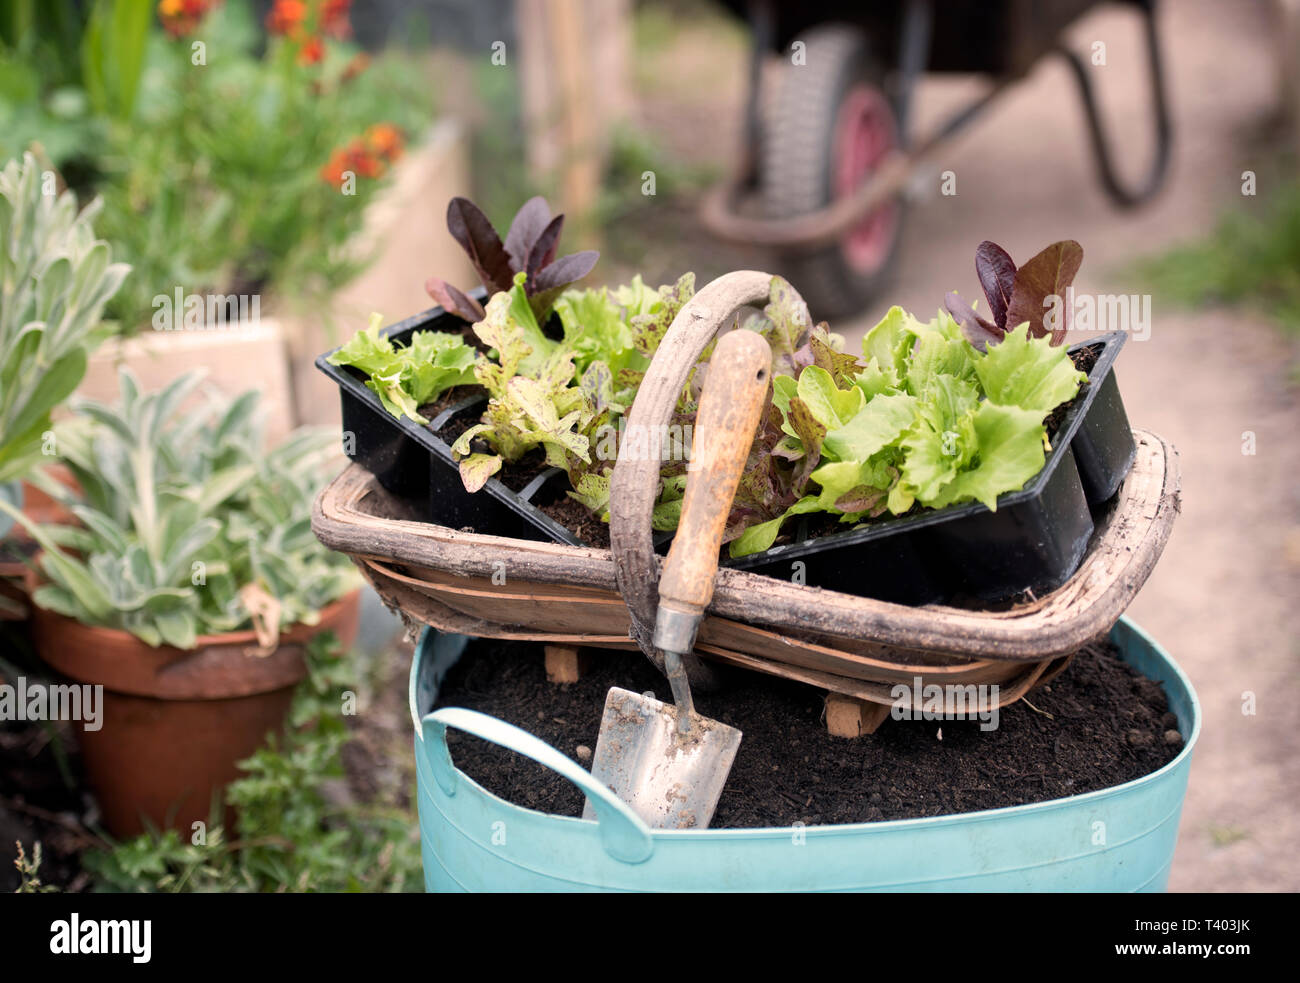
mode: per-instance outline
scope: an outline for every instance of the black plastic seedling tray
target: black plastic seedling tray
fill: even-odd
[[[470,397],[440,413],[426,428],[411,419],[391,416],[366,384],[362,372],[328,363],[333,350],[316,358],[316,366],[340,386],[345,451],[352,460],[368,469],[387,491],[418,504],[430,523],[507,537],[581,545],[579,537],[534,506],[563,495],[568,481],[559,469],[548,469],[516,493],[494,477],[477,493],[466,492],[448,443],[434,433],[454,417],[465,413],[477,419],[487,401],[486,394]],[[407,345],[415,330],[462,333],[466,326],[461,319],[437,306],[387,328],[383,333],[400,345]],[[480,288],[472,294],[481,301],[484,291]]]
[[[910,604],[934,603],[964,596],[990,601],[1009,599],[1028,591],[1040,594],[1062,585],[1080,565],[1093,530],[1092,512],[1112,498],[1133,463],[1136,449],[1112,366],[1127,336],[1115,332],[1075,345],[1070,351],[1095,346],[1101,349],[1080,398],[1061,421],[1042,471],[1020,491],[1001,496],[996,513],[977,503],[878,521],[856,529],[812,536],[814,516],[801,516],[794,526],[795,541],[724,565],[848,593]],[[448,444],[434,433],[456,415],[479,416],[487,396],[475,396],[448,408],[426,426],[388,414],[357,371],[328,364],[329,352],[316,359],[316,366],[340,386],[346,452],[392,493],[421,504],[429,521],[449,527],[514,538],[582,545],[580,538],[538,508],[565,495],[568,479],[557,468],[544,471],[516,492],[494,477],[477,494],[465,491]],[[436,307],[387,328],[386,335],[404,345],[415,330],[463,331],[464,322]],[[670,537],[659,536],[661,549]]]
[[[1093,516],[1114,496],[1136,457],[1136,446],[1115,378],[1114,362],[1127,336],[1116,331],[1070,347],[1071,352],[1090,347],[1100,349],[1085,388],[1059,424],[1043,468],[1022,490],[1000,496],[996,513],[979,502],[879,521],[851,530],[811,538],[808,531],[817,517],[803,515],[793,541],[727,564],[733,567],[859,595],[910,604],[933,603],[967,597],[985,601],[1006,601],[1028,592],[1041,595],[1062,585],[1080,566],[1094,528]]]

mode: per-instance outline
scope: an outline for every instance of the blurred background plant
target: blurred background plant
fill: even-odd
[[[68,0],[0,0],[0,137],[0,157],[15,157],[34,144],[78,187],[93,176],[100,153],[104,153],[110,122],[130,120],[143,67],[150,17],[147,3],[124,3],[101,0],[83,4]]]
[[[44,549],[38,562],[46,580],[33,594],[34,603],[84,624],[127,630],[148,644],[192,648],[198,636],[228,633],[253,626],[258,595],[270,596],[278,613],[267,630],[271,637],[297,623],[315,624],[320,610],[358,584],[358,576],[347,557],[325,550],[310,532],[311,503],[333,469],[336,435],[327,428],[303,428],[269,452],[263,453],[256,391],[225,404],[214,400],[197,409],[185,406],[201,381],[195,373],[182,376],[159,393],[141,394],[130,372],[122,370],[120,403],[115,409],[89,402],[77,404],[78,414],[57,429],[58,461],[69,469],[79,490],[38,477],[50,495],[65,505],[80,525],[39,525],[0,503]]]
[[[1294,338],[1300,339],[1300,182],[1291,180],[1272,193],[1266,207],[1257,214],[1241,211],[1226,212],[1209,236],[1175,248],[1142,264],[1138,270],[1155,293],[1172,301],[1190,306],[1208,304],[1246,305],[1272,318]]]
[[[105,199],[100,228],[136,270],[109,310],[130,333],[149,321],[155,295],[181,283],[192,293],[257,294],[269,289],[304,297],[329,291],[366,263],[345,245],[360,226],[365,204],[382,185],[406,140],[419,138],[431,115],[430,86],[419,55],[393,46],[373,58],[350,42],[349,0],[276,0],[264,19],[265,35],[251,0],[160,0],[154,13],[140,0],[97,0],[93,2],[0,0],[0,156],[13,156],[31,145],[82,196],[97,193]]]
[[[404,773],[358,797],[347,788],[344,761],[352,737],[343,712],[345,690],[358,689],[356,660],[344,658],[332,633],[315,638],[307,650],[308,675],[295,694],[289,730],[240,765],[248,775],[228,787],[225,801],[239,810],[236,829],[226,830],[215,820],[201,837],[185,839],[175,830],[156,831],[86,852],[82,860],[97,890],[139,892],[281,892],[286,891],[387,892],[423,890],[418,828],[409,799],[410,776]]]
[[[112,329],[101,322],[101,313],[128,274],[128,265],[111,262],[112,252],[107,242],[96,238],[92,224],[100,207],[98,201],[78,213],[75,197],[68,193],[56,196],[44,189],[45,179],[35,158],[27,153],[21,164],[12,160],[0,173],[0,486],[22,477],[41,457],[53,410],[71,394],[85,374],[88,356]]]

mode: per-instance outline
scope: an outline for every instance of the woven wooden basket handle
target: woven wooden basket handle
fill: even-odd
[[[625,435],[662,434],[669,423],[676,401],[701,353],[740,307],[767,303],[773,276],[759,271],[736,271],[718,278],[701,288],[679,313],[666,332],[642,382],[627,419]],[[631,615],[632,637],[644,653],[662,670],[661,659],[651,641],[658,602],[660,563],[653,548],[651,519],[658,488],[661,462],[656,455],[644,453],[644,439],[629,441],[626,435],[611,478],[610,533],[617,585]],[[692,685],[708,690],[712,681],[705,666],[691,658],[686,662]],[[638,452],[623,454],[631,445]]]

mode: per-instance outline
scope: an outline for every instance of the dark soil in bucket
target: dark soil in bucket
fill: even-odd
[[[1082,649],[1065,672],[1000,713],[997,729],[981,730],[979,721],[885,721],[875,734],[851,740],[830,737],[823,722],[823,692],[800,684],[735,669],[726,675],[723,692],[696,695],[699,712],[740,728],[744,737],[712,824],[716,828],[834,824],[925,817],[1032,803],[1115,786],[1153,772],[1175,757],[1183,745],[1160,685],[1132,671],[1107,642]],[[443,684],[439,705],[477,709],[522,726],[588,767],[578,746],[594,750],[607,690],[614,685],[671,699],[666,682],[640,654],[593,650],[590,668],[579,682],[563,688],[546,681],[541,645],[475,639]],[[584,797],[573,785],[525,757],[452,730],[449,742],[456,765],[494,794],[521,806],[553,814],[579,816]]]

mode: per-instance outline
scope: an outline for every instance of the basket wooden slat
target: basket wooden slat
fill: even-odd
[[[442,574],[424,569],[397,569],[368,558],[362,562],[372,582],[399,584],[483,625],[500,627],[501,610],[508,609],[517,626],[546,627],[546,642],[560,643],[559,633],[568,633],[567,638],[585,637],[584,645],[596,645],[591,639],[615,640],[621,648],[629,644],[630,621],[626,607],[619,597],[571,597],[562,589],[544,585],[496,586],[481,578],[464,578],[465,586],[446,583]],[[700,629],[700,651],[749,653],[765,660],[788,664],[814,672],[882,682],[911,682],[920,667],[937,682],[972,683],[1004,682],[1020,672],[1024,664],[990,660],[956,660],[950,663],[902,663],[871,657],[802,640],[792,640],[772,631],[713,617]]]
[[[798,647],[784,653],[786,662],[700,641],[696,653],[718,662],[786,678],[869,702],[891,705],[896,701],[890,689],[899,682],[911,688],[918,678],[924,686],[932,683],[997,686],[999,708],[1017,700],[1030,689],[1061,672],[1072,656],[1029,663],[976,660],[954,665],[871,666],[867,660],[854,669],[856,675],[846,676],[809,668],[798,660]],[[587,647],[592,649],[635,650],[639,647],[627,636],[560,631],[540,631],[490,620],[442,601],[450,599],[445,591],[429,590],[427,584],[399,574],[369,558],[360,562],[363,573],[385,602],[411,620],[444,631],[477,636]]]

